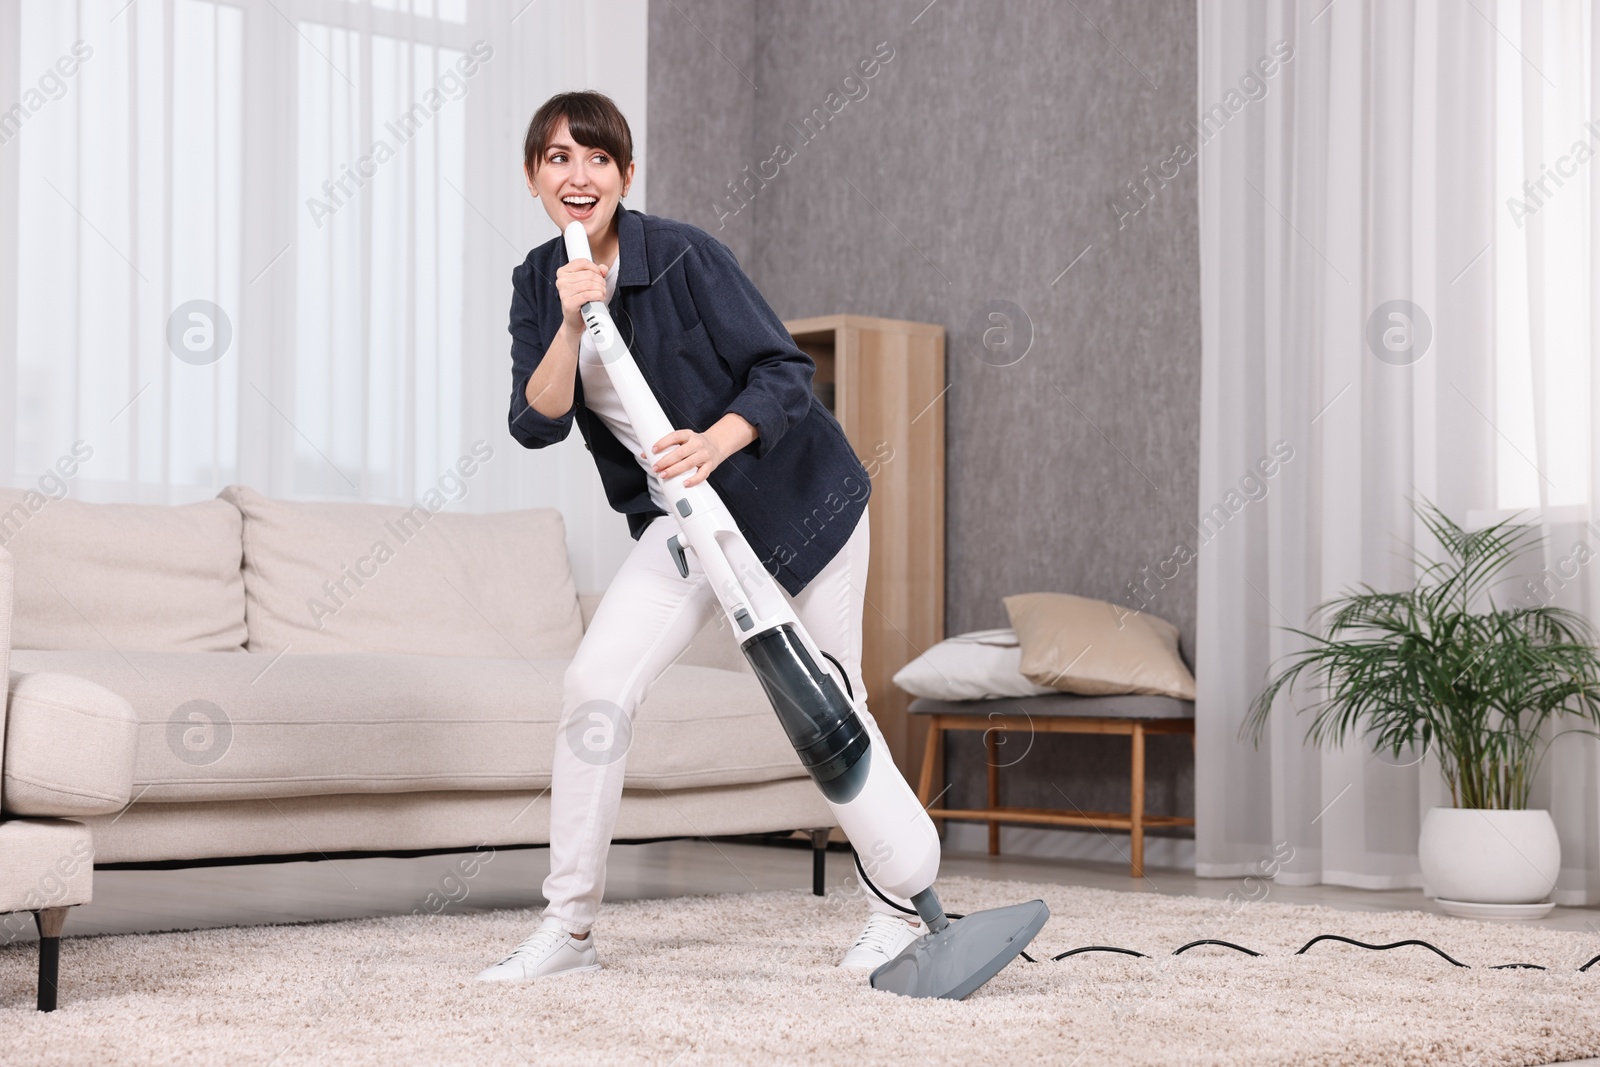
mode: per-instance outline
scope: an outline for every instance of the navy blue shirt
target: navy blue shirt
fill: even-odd
[[[812,393],[814,362],[800,350],[723,242],[693,225],[628,209],[618,203],[620,274],[608,308],[642,373],[674,427],[703,432],[729,412],[738,413],[758,430],[755,442],[721,461],[708,478],[756,554],[790,595],[797,595],[844,545],[866,507],[872,484],[836,419]],[[565,439],[575,421],[597,466],[610,506],[627,516],[635,540],[654,517],[664,514],[650,498],[646,472],[596,415],[583,405],[581,378],[574,369],[574,405],[558,418],[549,418],[527,404],[525,386],[559,330],[563,316],[554,276],[568,258],[559,236],[533,250],[514,271],[510,324],[513,370],[509,417],[510,434],[527,448],[541,448]]]

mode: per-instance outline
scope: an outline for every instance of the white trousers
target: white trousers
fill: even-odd
[[[678,527],[668,516],[660,516],[643,532],[602,599],[564,678],[562,721],[552,763],[550,852],[551,869],[542,889],[548,903],[543,917],[558,919],[570,933],[581,934],[593,925],[603,895],[608,851],[622,794],[633,715],[651,684],[676,659],[720,607],[696,558],[690,553],[688,577],[680,576],[665,546]],[[790,604],[818,647],[839,658],[856,696],[855,706],[876,741],[883,739],[867,708],[860,669],[863,607],[869,556],[869,524],[864,512],[846,544]],[[863,895],[874,911],[893,911],[863,885]],[[903,907],[910,902],[892,896]]]

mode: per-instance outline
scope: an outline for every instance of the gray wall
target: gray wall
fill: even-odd
[[[649,5],[648,105],[650,133],[647,158],[639,161],[640,168],[649,168],[649,212],[694,223],[718,235],[749,271],[755,238],[754,211],[743,211],[721,224],[713,208],[728,182],[751,160],[751,145],[755,130],[756,90],[747,79],[756,68],[756,12],[753,0],[653,0]]]
[[[1197,81],[1195,8],[1191,0],[1078,0],[1077,4],[972,0],[766,3],[676,0],[651,3],[649,209],[705,227],[726,241],[782,318],[848,312],[942,323],[948,332],[946,632],[1007,625],[1003,595],[1051,589],[1130,603],[1130,591],[1188,538],[1197,506],[1200,327],[1195,166],[1179,166],[1170,183],[1147,177],[1190,133]],[[1125,804],[1126,745],[1041,737],[1027,763],[1051,770],[1014,776],[1013,802],[1060,805],[1060,782],[1084,809]],[[1192,810],[1188,744],[1153,746],[1151,809]],[[1152,582],[1148,609],[1177,623],[1192,659],[1195,580],[1192,564],[1167,583]],[[1015,304],[1013,338],[1033,333],[1024,358],[983,348],[981,315],[991,299]],[[768,158],[781,140],[796,154],[730,218],[726,184]],[[852,98],[807,142],[794,127],[847,89]],[[844,82],[883,40],[895,53],[860,90]]]

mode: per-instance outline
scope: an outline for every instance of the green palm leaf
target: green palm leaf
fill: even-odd
[[[1295,710],[1312,716],[1305,738],[1318,746],[1338,746],[1359,735],[1377,752],[1401,753],[1418,745],[1437,753],[1454,801],[1462,807],[1523,808],[1544,751],[1542,731],[1551,718],[1572,717],[1600,727],[1600,664],[1590,623],[1575,612],[1547,605],[1497,607],[1492,592],[1522,556],[1541,544],[1536,527],[1509,519],[1475,531],[1464,530],[1431,502],[1413,505],[1419,520],[1445,554],[1436,559],[1418,551],[1415,556],[1416,580],[1412,589],[1387,593],[1365,584],[1318,607],[1312,617],[1316,630],[1285,629],[1301,638],[1306,647],[1285,657],[1250,707],[1240,735],[1259,745],[1276,706],[1302,692],[1315,693]]]

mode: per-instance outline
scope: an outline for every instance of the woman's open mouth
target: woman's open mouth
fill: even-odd
[[[576,220],[584,220],[594,213],[598,202],[597,197],[582,195],[562,197],[562,202],[568,212],[569,216]]]

